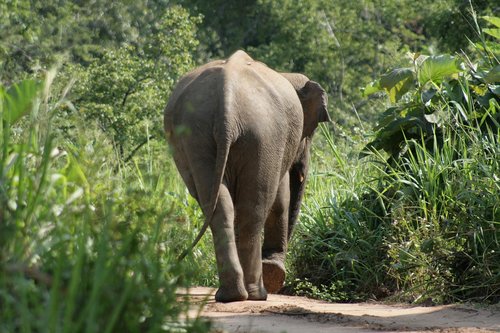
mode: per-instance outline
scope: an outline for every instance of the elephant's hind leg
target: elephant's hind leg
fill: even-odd
[[[245,288],[243,271],[241,267],[237,251],[234,230],[234,209],[232,199],[226,186],[222,183],[220,187],[218,201],[211,224],[216,255],[218,270],[220,286],[215,296],[216,301],[223,302],[241,301],[246,300],[249,296]]]
[[[246,288],[249,294],[249,299],[258,300],[267,300],[267,293],[262,276],[262,233],[266,219],[277,191],[277,182],[264,182],[254,181],[259,178],[255,175],[245,182],[246,186],[244,191],[240,191],[237,196],[236,203],[236,223],[238,252],[242,268],[244,272]],[[254,187],[249,185],[254,183]]]
[[[244,284],[244,274],[238,256],[235,237],[234,226],[234,218],[235,218],[233,201],[225,183],[214,185],[219,187],[219,194],[214,212],[210,222],[210,226],[213,236],[220,286],[215,296],[216,301],[223,302],[240,301],[245,300],[249,297]],[[205,216],[210,215],[210,207],[212,188],[214,180],[215,170],[215,158],[209,154],[210,149],[204,149],[205,155],[200,151],[192,152],[192,150],[185,149],[188,154],[186,159],[190,174],[195,188],[193,192],[197,193],[197,199],[202,209]],[[192,147],[201,147],[195,142],[189,142],[185,144]]]
[[[287,248],[288,225],[289,191],[289,177],[287,173],[282,180],[273,206],[265,224],[264,233],[264,242],[262,252],[263,280],[266,290],[270,293],[278,292],[283,286],[286,274],[284,262]]]
[[[237,217],[236,221],[237,233],[237,244],[238,252],[242,268],[244,273],[245,285],[248,295],[249,300],[267,300],[267,292],[264,286],[262,278],[261,243],[261,239],[263,223],[265,218],[258,206],[254,205],[255,201],[251,199],[240,198],[238,201],[238,206],[236,210]],[[249,191],[251,194],[253,191]]]

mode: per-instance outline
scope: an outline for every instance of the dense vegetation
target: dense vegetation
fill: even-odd
[[[208,59],[224,57],[240,47],[275,69],[302,72],[322,83],[330,95],[330,111],[335,124],[320,127],[315,139],[312,171],[299,226],[290,249],[287,291],[333,300],[379,299],[390,296],[414,302],[498,301],[500,297],[500,147],[498,141],[500,126],[500,25],[495,1],[386,1],[262,0],[241,2],[188,0],[182,1],[15,1],[0,2],[0,332],[207,331],[208,325],[194,318],[185,319],[187,304],[175,299],[177,288],[197,284],[212,285],[217,281],[210,234],[182,264],[174,259],[189,243],[202,223],[202,214],[178,177],[162,133],[162,111],[175,81],[185,72]]]

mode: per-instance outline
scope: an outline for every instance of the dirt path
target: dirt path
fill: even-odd
[[[500,306],[479,308],[470,306],[458,305],[427,307],[420,307],[404,305],[389,305],[377,303],[363,303],[351,304],[329,303],[298,297],[279,295],[270,295],[267,301],[255,301],[237,302],[225,304],[215,302],[213,296],[216,290],[208,288],[193,288],[185,292],[180,292],[180,296],[189,295],[193,303],[193,309],[190,315],[195,316],[200,310],[202,316],[211,319],[214,324],[214,332],[263,333],[277,333],[281,332],[294,333],[319,333],[328,332],[345,333],[359,332],[363,333],[374,332],[420,332],[424,331],[443,332],[500,332]],[[207,305],[202,306],[205,300]]]

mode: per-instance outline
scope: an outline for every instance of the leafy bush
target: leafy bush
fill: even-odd
[[[334,143],[332,133],[322,126],[322,135],[316,141],[326,138],[326,145],[318,141],[313,147],[313,159],[322,161],[323,165],[315,164],[309,181],[301,214],[301,222],[298,226],[292,243],[288,260],[290,264],[290,277],[288,283],[293,292],[327,300],[348,301],[387,296],[389,290],[387,286],[387,248],[385,244],[385,227],[382,206],[372,180],[373,168],[360,160],[347,148],[353,143],[345,142],[345,147]]]
[[[500,75],[500,66],[481,63],[480,65],[468,64],[473,68],[470,72],[462,69],[464,65],[460,63],[458,58],[447,55],[431,56],[414,55],[414,68],[401,68],[393,70],[368,86],[364,91],[368,95],[383,90],[389,95],[392,106],[383,113],[375,129],[375,139],[364,149],[369,150],[384,150],[394,158],[401,156],[408,147],[404,144],[414,139],[421,139],[431,144],[435,135],[441,135],[444,126],[457,126],[459,121],[464,121],[468,124],[482,126],[488,122],[498,126],[500,115],[497,111],[500,92],[495,84],[497,79]]]
[[[404,296],[411,300],[446,302],[464,300],[497,301],[500,296],[499,236],[500,214],[498,203],[500,192],[498,173],[500,165],[496,157],[499,151],[497,132],[484,136],[479,129],[473,132],[467,127],[468,133],[459,135],[446,134],[442,147],[438,148],[435,140],[434,150],[428,150],[422,142],[414,142],[408,156],[401,158],[381,174],[386,191],[384,197],[391,222],[387,239],[390,264],[388,273],[396,282],[397,290],[401,290]]]
[[[51,84],[56,73],[51,71],[43,83],[29,79],[0,90],[0,163],[0,203],[2,208],[0,219],[0,331],[11,332],[19,331],[108,332],[120,331],[135,332],[181,331],[204,332],[208,330],[207,324],[195,318],[180,320],[188,312],[188,304],[176,298],[178,287],[190,285],[191,267],[178,263],[172,249],[182,248],[186,235],[171,222],[177,206],[164,197],[165,177],[149,177],[148,170],[115,174],[111,163],[113,147],[100,131],[89,126],[80,126],[85,132],[78,142],[69,142],[52,130],[52,121],[58,117],[61,105],[72,105],[64,96],[52,96]],[[95,137],[93,142],[86,141],[87,137]]]
[[[391,221],[391,227],[387,239],[391,264],[389,272],[396,281],[397,290],[401,288],[410,299],[443,302],[471,299],[497,301],[500,296],[500,265],[498,265],[500,212],[497,203],[500,197],[498,178],[498,146],[500,112],[498,84],[500,80],[500,66],[497,40],[493,43],[484,40],[476,45],[477,63],[464,55],[461,66],[459,58],[444,56],[429,57],[420,62],[417,57],[415,69],[387,84],[387,77],[395,78],[394,71],[370,87],[385,88],[395,105],[385,111],[376,129],[375,140],[368,144],[369,149],[384,150],[392,155],[385,169],[381,169],[381,182],[384,189],[383,196]],[[500,26],[499,18],[485,17],[487,21]],[[484,31],[495,38],[494,29]],[[417,84],[406,84],[406,80],[413,82]]]
[[[333,143],[329,144],[333,158],[325,169],[334,171],[312,176],[312,196],[306,198],[302,223],[293,246],[292,273],[306,282],[290,282],[299,292],[323,298],[352,300],[395,295],[414,302],[444,302],[472,300],[497,302],[500,297],[500,234],[499,139],[500,63],[495,29],[485,30],[493,39],[484,38],[478,43],[474,54],[459,56],[440,55],[427,57],[411,55],[413,67],[396,69],[384,75],[365,89],[366,95],[384,90],[390,102],[374,129],[374,139],[364,147],[365,163],[341,154]],[[499,27],[498,18],[486,17],[487,21]]]
[[[117,49],[110,49],[102,57],[94,59],[88,67],[73,65],[66,69],[67,76],[76,77],[79,82],[73,90],[74,102],[85,121],[96,122],[102,130],[116,146],[121,158],[128,161],[135,152],[153,138],[163,138],[162,113],[168,96],[176,80],[193,66],[192,54],[198,42],[195,37],[197,23],[199,19],[191,17],[188,12],[181,7],[168,7],[163,16],[159,18],[153,31],[141,41],[140,46],[124,45]]]

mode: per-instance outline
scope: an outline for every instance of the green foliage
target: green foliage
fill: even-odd
[[[2,96],[2,109],[3,119],[7,127],[9,127],[14,124],[29,111],[33,100],[36,96],[40,86],[35,80],[27,80],[11,86],[6,92],[3,87],[0,89],[0,93]]]
[[[468,9],[462,6],[456,11],[456,0],[430,1],[348,1],[344,0],[326,1],[320,0],[296,1],[288,0],[272,1],[264,0],[239,2],[188,0],[181,3],[204,16],[200,36],[203,58],[224,57],[241,48],[246,50],[255,58],[281,71],[302,72],[322,84],[335,102],[335,121],[346,128],[354,126],[359,118],[372,122],[381,103],[377,99],[363,100],[359,87],[379,76],[386,68],[399,66],[405,62],[404,55],[406,51],[431,53],[439,51],[441,44],[433,43],[436,39],[447,38],[455,51],[468,47],[468,39],[476,35],[461,15]],[[494,5],[492,1],[481,1],[480,12],[490,14]],[[451,11],[456,12],[453,18],[445,17]],[[445,30],[449,25],[453,25],[453,29]]]
[[[174,5],[168,0],[137,1],[39,1],[17,0],[0,2],[0,117],[1,145],[0,168],[0,331],[179,331],[204,332],[208,325],[196,319],[180,322],[188,306],[174,295],[179,286],[216,284],[215,262],[211,237],[208,233],[182,265],[174,261],[204,223],[201,211],[180,180],[163,138],[161,114],[175,81],[198,62],[225,57],[237,49],[246,49],[253,57],[281,71],[301,71],[324,86],[329,94],[337,125],[334,133],[323,127],[315,138],[312,170],[299,227],[290,248],[288,288],[294,292],[331,301],[344,301],[400,295],[411,301],[498,300],[499,248],[498,128],[499,64],[498,22],[494,1],[476,1],[472,4],[490,26],[480,32],[478,21],[466,14],[471,4],[457,0],[429,1],[382,1],[264,0],[239,2],[186,0]],[[386,109],[375,128],[368,159],[358,160],[358,151],[367,144],[366,132],[381,109]],[[51,67],[56,63],[60,68],[57,81]],[[388,164],[383,150],[394,156]],[[359,87],[373,81],[362,93]]]
[[[373,170],[371,166],[359,160],[347,149],[352,143],[348,142],[344,143],[345,147],[334,143],[332,135],[326,128],[322,127],[322,136],[315,141],[326,138],[326,147],[321,148],[321,142],[316,143],[312,157],[322,161],[323,165],[317,165],[311,176],[301,215],[301,222],[298,227],[290,251],[289,261],[292,278],[288,282],[297,293],[320,298],[325,300],[350,301],[370,298],[380,298],[388,295],[390,281],[387,277],[387,270],[384,216],[383,206],[370,181]]]
[[[66,69],[67,75],[77,76],[79,83],[73,90],[75,105],[86,121],[96,121],[100,127],[116,145],[122,159],[130,158],[137,148],[143,146],[149,139],[163,137],[162,110],[175,81],[193,66],[192,53],[197,44],[195,37],[197,19],[190,17],[188,12],[180,7],[169,7],[156,23],[155,30],[150,36],[145,36],[140,47],[125,45],[116,50],[109,50],[100,58],[96,59],[86,68],[80,65],[72,66]]]
[[[321,285],[320,287],[316,286],[315,284],[310,282],[306,279],[297,279],[291,283],[295,284],[293,292],[297,295],[304,296],[330,302],[340,302],[345,301],[351,299],[347,291],[351,286],[346,286],[347,283],[342,281],[336,281],[337,283],[330,286]]]
[[[361,97],[359,90],[360,83],[369,81],[389,64],[398,64],[400,60],[398,49],[404,41],[420,50],[423,37],[406,28],[403,17],[416,15],[424,6],[414,2],[386,2],[381,6],[374,2],[361,2],[340,0],[334,1],[311,0],[298,2],[289,0],[271,1],[263,0],[229,4],[225,1],[204,1],[191,0],[181,2],[204,15],[200,40],[206,57],[222,57],[227,56],[239,48],[246,49],[254,58],[264,62],[273,68],[287,72],[303,72],[323,85],[336,103],[336,113],[343,115],[336,117],[336,121],[343,124],[352,125],[356,120],[352,111],[354,104],[355,108],[363,108],[359,113],[364,120],[372,117],[371,105],[359,101]]]
[[[0,5],[0,28],[3,33],[0,36],[0,65],[1,81],[9,82],[25,72],[36,72],[41,68],[49,68],[62,54],[66,54],[70,61],[85,65],[107,53],[108,49],[116,49],[125,43],[145,50],[148,46],[148,41],[161,36],[169,33],[165,24],[169,19],[176,21],[176,16],[180,16],[178,22],[183,22],[185,14],[175,9],[165,0],[155,0],[144,2],[116,1],[112,3],[106,0],[88,1],[57,1],[53,0],[41,1],[17,0],[15,1],[3,1]],[[185,40],[185,31],[179,31],[179,43]],[[176,48],[177,41],[174,37],[172,48]]]
[[[365,89],[365,94],[369,95],[383,90],[387,93],[392,104],[381,116],[378,123],[374,128],[375,134],[375,139],[367,145],[366,150],[384,150],[393,157],[400,155],[407,150],[406,141],[413,139],[421,139],[425,142],[431,142],[434,135],[440,136],[445,126],[455,127],[459,121],[464,121],[470,124],[482,126],[487,121],[497,126],[500,120],[499,107],[500,96],[497,86],[500,73],[500,62],[493,51],[491,62],[488,56],[490,50],[486,47],[486,51],[477,63],[472,63],[468,57],[461,59],[447,55],[428,56],[416,55],[412,56],[414,68],[395,69],[369,85]]]
[[[58,112],[63,104],[70,105],[65,96],[53,95],[51,84],[56,72],[50,71],[43,85],[31,80],[23,81],[7,89],[2,88],[0,126],[1,131],[0,174],[0,211],[0,331],[10,332],[21,331],[104,332],[124,331],[129,332],[185,331],[194,332],[206,332],[210,326],[197,319],[180,322],[180,315],[188,312],[188,303],[177,299],[176,293],[179,287],[191,285],[192,267],[177,263],[175,249],[182,248],[186,234],[170,222],[177,207],[173,201],[165,200],[164,191],[170,181],[157,170],[161,167],[165,172],[165,165],[151,158],[145,171],[136,164],[135,172],[128,171],[116,176],[110,159],[114,148],[97,128],[80,125],[76,130],[80,131],[76,141],[69,142],[52,130],[52,122],[65,113]],[[96,137],[90,143],[87,137]],[[170,163],[169,172],[175,171]]]
[[[478,129],[473,130],[461,124],[455,133],[446,133],[446,139],[439,150],[435,141],[435,149],[428,150],[424,144],[413,141],[410,153],[381,174],[385,189],[384,200],[392,222],[387,240],[390,245],[388,252],[391,264],[388,272],[394,279],[406,298],[415,301],[447,302],[461,300],[475,300],[496,302],[499,298],[500,285],[498,260],[500,211],[497,204],[500,197],[500,189],[497,175],[499,170],[497,132],[491,132],[486,136]]]
[[[476,12],[482,15],[498,15],[498,6],[495,1],[485,0],[471,0],[469,1],[455,0],[449,1],[436,1],[428,8],[422,18],[421,22],[425,35],[435,40],[435,46],[442,50],[446,50],[449,52],[460,52],[469,48],[468,39],[476,40],[478,36],[478,29],[473,17]]]
[[[367,87],[365,93],[385,92],[393,104],[382,113],[379,123],[374,127],[375,139],[366,146],[370,149],[364,162],[343,153],[328,133],[322,132],[328,144],[319,149],[331,151],[322,153],[321,171],[313,174],[305,201],[301,224],[292,247],[291,272],[296,279],[288,281],[298,292],[324,299],[349,300],[385,297],[389,295],[412,302],[440,303],[470,300],[496,302],[500,299],[500,268],[498,255],[500,251],[499,168],[499,135],[498,55],[484,39],[472,54],[459,57],[444,55],[412,57],[414,67],[393,70]],[[357,137],[358,146],[364,142]]]

